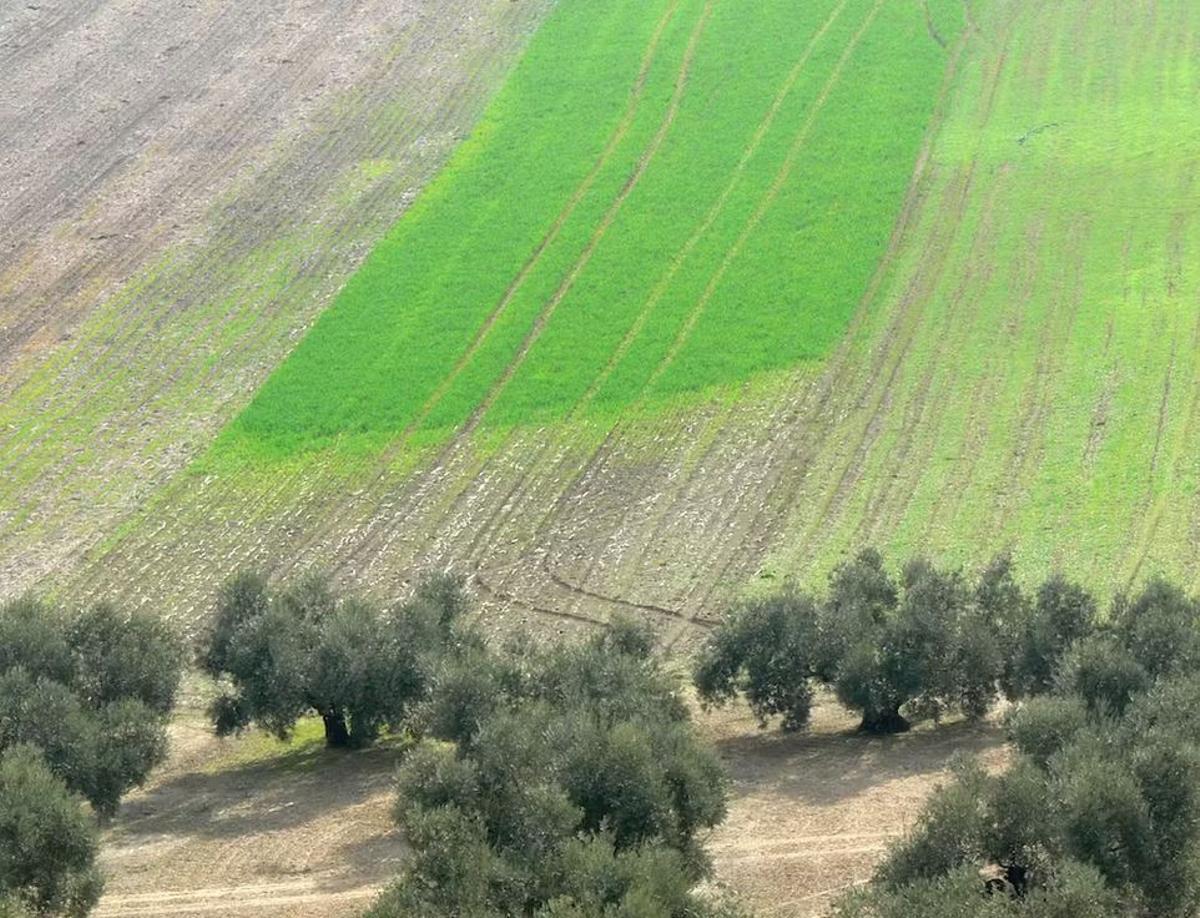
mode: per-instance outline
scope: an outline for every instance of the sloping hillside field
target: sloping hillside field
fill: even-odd
[[[821,355],[839,339],[886,245],[941,79],[945,53],[930,37],[916,3],[768,2],[754,8],[709,0],[619,0],[605,4],[563,3],[547,22],[482,123],[439,180],[379,246],[327,313],[226,434],[218,448],[287,454],[366,434],[373,442],[489,424],[526,423],[724,383]],[[955,38],[954,2],[942,2],[943,29]]]
[[[420,471],[459,456],[471,474],[538,423],[556,427],[524,461],[585,463],[596,439],[630,419],[674,429],[683,410],[726,400],[771,372],[814,363],[839,342],[883,259],[965,23],[959,3],[763,3],[751,17],[738,4],[666,0],[659,3],[559,4],[474,132],[439,178],[372,254],[311,332],[182,482],[145,517],[161,547],[163,531],[186,526],[232,513],[241,551],[273,558],[299,556],[330,539],[399,570],[409,564],[377,530],[405,518],[409,537],[426,543],[410,500],[437,514],[454,494],[429,494]],[[131,538],[111,540],[100,551],[133,552],[153,569],[162,563],[137,547],[146,527],[135,520]]]
[[[675,638],[759,575],[818,575],[862,542],[965,560],[1011,546],[1030,577],[1064,560],[1099,583],[1121,584],[1152,569],[1191,571],[1200,546],[1196,287],[1187,267],[1194,260],[1197,12],[1187,3],[898,2],[735,3],[676,0],[595,4],[563,0],[545,21],[473,133],[244,409],[188,469],[89,550],[77,575],[59,577],[70,593],[125,592],[189,616],[204,612],[215,580],[239,564],[331,569],[341,580],[390,594],[416,569],[451,564],[473,573],[497,622],[509,612],[570,623],[633,608],[663,621]]]
[[[1061,565],[1102,595],[1160,572],[1200,589],[1200,5],[1192,0],[424,0],[280,2],[261,36],[230,3],[45,2],[0,12],[0,62],[20,76],[0,93],[0,254],[0,599],[36,585],[73,601],[100,597],[158,610],[194,631],[212,611],[215,586],[244,565],[284,578],[312,568],[384,600],[406,595],[415,574],[449,568],[465,574],[489,629],[526,624],[550,638],[631,612],[655,623],[668,650],[695,645],[731,597],[793,575],[813,585],[862,545],[970,566],[1007,548],[1028,582]],[[108,830],[109,896],[103,914],[344,914],[405,856],[388,815],[392,759],[381,755],[333,786],[315,734],[291,752],[252,736],[224,743],[201,731],[198,699],[176,726],[176,760]],[[744,710],[703,718],[735,781],[730,817],[712,843],[718,873],[768,914],[810,915],[864,877],[918,809],[955,747],[1006,758],[995,723],[922,729],[886,740],[847,737],[855,722],[824,703],[811,735],[759,737]],[[92,92],[117,55],[145,80]],[[290,769],[302,771],[314,796],[296,807]],[[327,806],[353,806],[354,819],[330,821]],[[268,782],[268,793],[247,799],[248,779]]]

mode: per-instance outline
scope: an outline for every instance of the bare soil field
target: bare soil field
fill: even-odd
[[[147,788],[131,796],[104,837],[102,860],[108,886],[95,916],[228,915],[333,916],[362,908],[398,868],[405,847],[390,818],[390,784],[395,758],[386,748],[359,754],[332,754],[312,744],[243,761],[246,746],[266,745],[260,736],[224,741],[214,738],[197,712],[183,715],[172,728],[173,753],[171,761]]]
[[[700,716],[701,729],[714,741],[734,781],[730,815],[709,843],[720,881],[746,898],[760,915],[799,918],[824,914],[831,901],[844,890],[867,881],[892,842],[904,834],[957,755],[976,757],[988,769],[1003,765],[1006,753],[1001,730],[993,723],[972,724],[960,721],[940,725],[924,724],[908,733],[885,738],[856,734],[857,720],[828,700],[816,708],[810,732],[790,735],[756,729],[756,723],[743,708]]]
[[[543,0],[402,0],[274,0],[251,4],[203,0],[47,0],[0,9],[0,239],[0,594],[10,595],[68,566],[198,452],[287,352],[388,225],[394,221],[466,132],[549,4]]]
[[[397,870],[405,854],[404,840],[391,821],[391,782],[397,752],[385,748],[363,753],[327,753],[317,741],[288,750],[253,735],[224,741],[211,737],[197,709],[186,709],[172,729],[173,757],[147,788],[130,796],[104,838],[103,859],[109,882],[96,918],[144,916],[334,916],[360,909]],[[730,816],[710,840],[719,882],[745,897],[762,916],[818,916],[838,892],[867,878],[891,840],[903,832],[956,753],[979,755],[985,764],[1000,765],[1005,754],[999,730],[991,724],[950,723],[884,739],[855,735],[853,719],[831,703],[818,706],[810,733],[790,736],[761,730],[743,708],[698,715],[701,731],[715,743],[733,778]]]

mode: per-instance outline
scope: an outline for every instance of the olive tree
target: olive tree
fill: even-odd
[[[1200,716],[1200,677],[1190,674],[1155,683],[1112,635],[1095,635],[1077,640],[1063,656],[1053,680],[1054,692],[1025,701],[1009,718],[1009,727],[1018,755],[1004,772],[989,774],[971,763],[959,764],[953,780],[933,795],[911,832],[890,853],[871,888],[847,899],[837,913],[845,916],[900,915],[912,904],[912,914],[932,914],[941,900],[951,915],[975,902],[981,914],[1052,915],[1190,916],[1200,908]]]
[[[112,815],[124,793],[144,782],[152,769],[164,760],[167,750],[166,725],[179,684],[183,657],[181,644],[167,626],[149,614],[126,614],[105,602],[71,614],[29,596],[0,605],[0,750],[26,743],[39,749],[49,768],[73,790],[84,795],[102,816]]]
[[[82,799],[69,791],[63,780],[52,773],[37,748],[26,745],[11,746],[0,753],[0,915],[21,915],[25,909],[38,914],[84,915],[98,901],[103,886],[95,862],[98,845],[98,830]]]
[[[1053,686],[1055,672],[1061,658],[1073,642],[1094,632],[1097,626],[1097,605],[1093,595],[1058,572],[1043,582],[1037,592],[1036,601],[1027,622],[1020,644],[1020,655],[1016,664],[1017,676],[1017,693],[1032,694],[1049,691]]]
[[[361,747],[373,742],[382,728],[400,725],[426,693],[439,656],[469,639],[455,629],[464,604],[461,582],[451,577],[436,577],[421,583],[412,599],[388,611],[356,598],[337,596],[323,578],[312,575],[276,591],[254,573],[241,573],[225,584],[219,593],[216,614],[201,645],[200,665],[226,687],[210,709],[215,728],[222,736],[254,723],[282,737],[288,734],[299,718],[313,711],[323,719],[327,744],[336,747]]]
[[[1187,596],[1181,588],[1160,577],[1154,577],[1135,597],[1117,596],[1110,616],[1114,632],[1133,660],[1152,678],[1177,675],[1200,670],[1200,600]]]
[[[629,621],[619,623],[579,644],[546,648],[518,639],[495,649],[476,645],[469,654],[447,660],[437,679],[422,721],[428,736],[408,753],[399,771],[397,815],[414,849],[414,857],[369,914],[378,918],[397,916],[523,915],[560,918],[642,914],[690,918],[733,914],[725,905],[699,898],[691,890],[709,869],[699,838],[725,816],[726,783],[716,756],[696,738],[677,686],[653,650],[653,634]]]
[[[817,642],[818,608],[814,601],[790,584],[777,594],[736,603],[727,613],[721,626],[713,632],[701,650],[694,672],[694,683],[702,703],[720,705],[741,694],[764,727],[772,716],[781,715],[783,730],[798,730],[807,724],[812,704]]]

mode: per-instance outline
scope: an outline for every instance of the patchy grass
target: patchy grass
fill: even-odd
[[[269,763],[289,769],[311,767],[325,748],[323,723],[319,717],[311,716],[300,719],[289,737],[281,739],[268,732],[254,729],[226,741],[221,752],[204,763],[203,773],[213,774],[224,771]]]
[[[1192,108],[1200,83],[1194,51],[1200,36],[1200,12],[1190,2],[1135,4],[1067,2],[1034,9],[1003,3],[980,8],[978,28],[932,154],[923,201],[877,304],[852,342],[839,384],[849,408],[812,450],[787,541],[768,570],[822,572],[858,545],[874,541],[899,558],[920,551],[973,563],[997,549],[1012,548],[1030,577],[1064,565],[1077,577],[1117,588],[1159,569],[1194,579],[1200,487],[1200,339],[1194,266],[1200,257],[1195,156],[1200,127]]]

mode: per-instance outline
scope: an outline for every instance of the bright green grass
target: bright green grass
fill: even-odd
[[[862,543],[878,542],[898,558],[918,551],[974,563],[996,550],[1013,549],[1026,569],[1039,574],[1061,564],[1086,581],[1116,587],[1159,569],[1197,583],[1194,561],[1200,530],[1200,318],[1195,267],[1200,261],[1200,215],[1197,176],[1200,8],[1185,0],[1138,2],[1067,0],[1043,6],[996,2],[981,9],[980,27],[932,154],[926,202],[852,351],[857,372],[843,383],[852,406],[828,431],[810,464],[790,532],[771,569],[820,574]],[[897,353],[896,372],[873,370],[873,360]]]
[[[822,356],[841,337],[885,249],[937,97],[949,51],[931,38],[920,3],[887,0],[718,2],[709,0],[562,0],[475,131],[445,171],[372,254],[332,306],[218,442],[216,456],[249,452],[281,456],[334,442],[378,444],[401,433],[424,438],[471,423],[512,424],[595,409],[610,410],[656,396],[702,389]],[[931,0],[939,33],[952,43],[962,28],[960,3]]]
[[[301,771],[319,763],[321,751],[325,749],[323,721],[318,717],[304,717],[299,720],[290,736],[283,741],[270,733],[260,730],[254,730],[226,741],[225,749],[205,765],[204,772],[212,774],[268,764]]]

